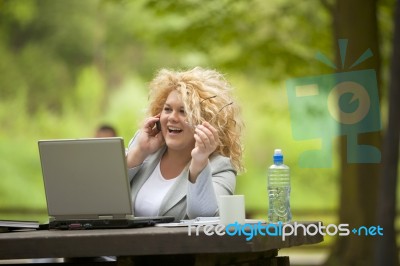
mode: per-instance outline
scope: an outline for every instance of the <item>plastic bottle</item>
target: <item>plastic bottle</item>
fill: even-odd
[[[291,221],[292,217],[290,207],[290,170],[288,166],[283,163],[283,155],[281,149],[275,149],[273,157],[273,165],[270,166],[268,170],[268,194],[269,202],[268,219],[270,223],[279,223],[277,222],[287,223]]]

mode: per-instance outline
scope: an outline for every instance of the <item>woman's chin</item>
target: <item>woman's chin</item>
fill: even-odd
[[[194,144],[190,143],[191,144],[185,143],[184,143],[175,139],[169,139],[167,138],[165,142],[169,150],[178,151],[179,151],[183,152],[187,150],[191,151],[194,148]]]

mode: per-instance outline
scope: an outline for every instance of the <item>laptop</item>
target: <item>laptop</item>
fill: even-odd
[[[118,137],[108,138],[67,139],[49,140],[39,140],[38,144],[49,218],[49,229],[88,229],[125,228],[151,226],[160,223],[174,222],[174,217],[134,217],[131,198],[130,184],[128,179],[124,144],[123,139]]]

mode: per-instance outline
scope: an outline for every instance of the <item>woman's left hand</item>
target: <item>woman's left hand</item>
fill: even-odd
[[[203,122],[202,125],[198,125],[195,129],[195,135],[194,133],[195,143],[195,148],[191,151],[192,161],[190,167],[190,177],[191,181],[195,181],[198,175],[208,163],[208,157],[215,151],[218,146],[219,142],[218,132],[212,125],[207,122]]]

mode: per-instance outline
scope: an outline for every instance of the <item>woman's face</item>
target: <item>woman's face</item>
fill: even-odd
[[[176,91],[172,91],[167,98],[160,116],[160,121],[162,130],[162,134],[169,149],[173,150],[186,151],[190,152],[194,148],[195,142],[194,135],[194,131],[186,122],[186,113],[184,109],[183,103],[178,92]]]

